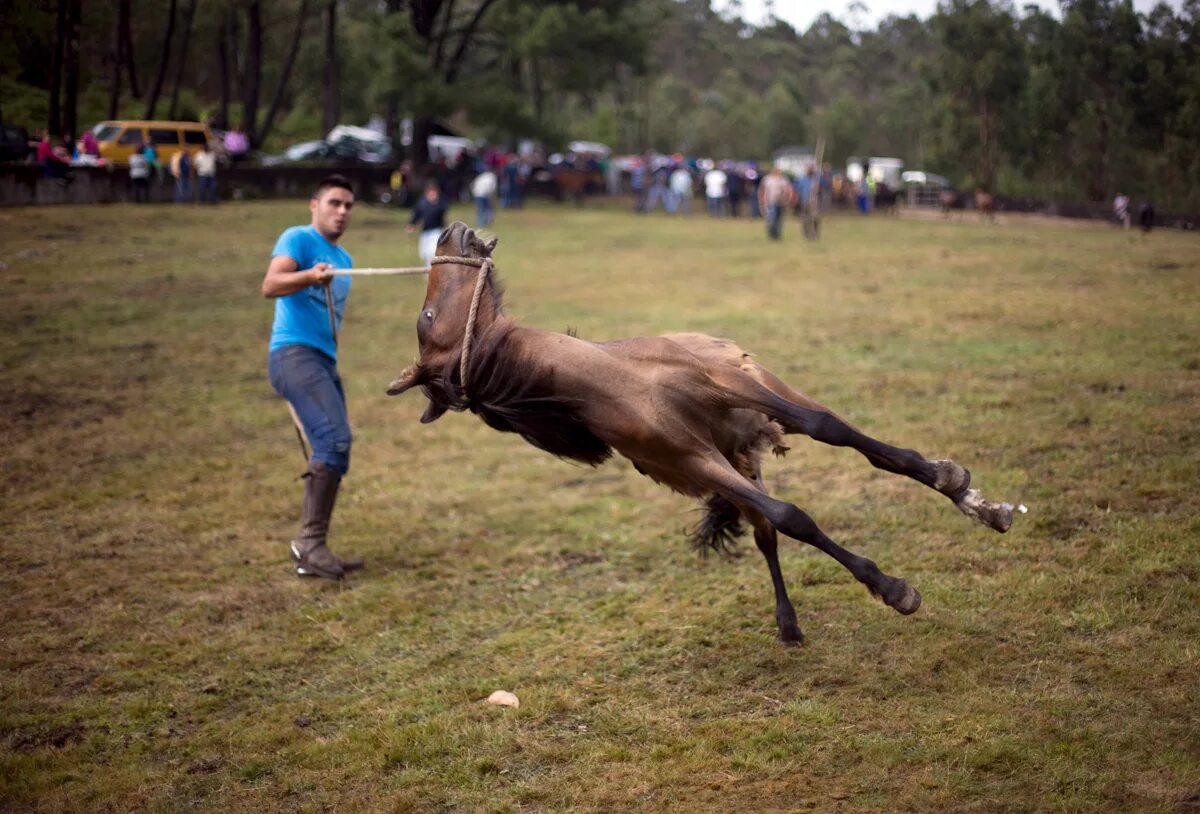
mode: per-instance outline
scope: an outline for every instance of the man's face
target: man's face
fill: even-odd
[[[337,240],[347,228],[354,203],[354,196],[350,191],[337,187],[331,187],[322,191],[319,196],[310,200],[310,210],[312,214],[312,223],[326,238]]]

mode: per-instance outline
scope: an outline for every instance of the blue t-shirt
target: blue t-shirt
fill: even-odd
[[[807,205],[810,201],[810,197],[812,189],[813,177],[806,175],[802,175],[795,180],[794,185],[797,196],[801,204]]]
[[[329,323],[324,286],[312,285],[286,296],[276,298],[274,320],[269,348],[272,351],[288,345],[299,344],[313,347],[336,359],[336,347]],[[299,270],[306,270],[321,262],[329,263],[335,268],[352,268],[352,257],[342,248],[330,242],[310,225],[287,228],[280,236],[271,257],[286,256],[296,261]],[[337,327],[340,331],[345,305],[351,286],[351,277],[338,275],[331,282]]]

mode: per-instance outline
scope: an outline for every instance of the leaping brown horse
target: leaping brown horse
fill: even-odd
[[[903,579],[884,574],[874,562],[844,549],[827,537],[804,510],[769,495],[760,472],[763,452],[785,453],[785,434],[803,434],[823,443],[856,449],[878,468],[909,477],[946,496],[961,512],[1002,533],[1012,524],[1012,506],[987,500],[970,487],[970,472],[951,460],[929,460],[914,450],[895,447],[870,437],[801,392],[794,390],[730,341],[694,333],[593,342],[569,335],[520,326],[505,317],[491,256],[497,240],[484,241],[458,221],[442,234],[429,276],[426,298],[417,322],[420,357],[387,388],[392,396],[420,386],[430,401],[420,421],[430,423],[449,410],[474,412],[493,429],[520,434],[527,442],[554,455],[595,466],[605,461],[614,449],[630,460],[638,471],[682,494],[705,499],[707,513],[692,537],[697,544],[723,550],[741,531],[740,518],[748,520],[769,568],[774,588],[779,639],[792,646],[804,640],[786,589],[777,554],[777,532],[809,544],[835,558],[874,595],[903,615],[917,611],[921,595]]]

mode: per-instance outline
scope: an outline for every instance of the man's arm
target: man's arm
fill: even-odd
[[[297,262],[292,258],[285,255],[279,255],[272,258],[262,284],[263,297],[271,298],[286,296],[313,285],[328,285],[335,275],[331,272],[332,266],[327,263],[318,263],[311,269],[299,271]]]

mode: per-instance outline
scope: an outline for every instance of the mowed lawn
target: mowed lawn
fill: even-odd
[[[623,209],[540,206],[499,216],[497,259],[510,313],[526,324],[602,339],[690,329],[733,338],[786,379],[880,439],[966,464],[986,496],[1029,505],[1006,536],[983,529],[924,486],[875,470],[859,454],[792,437],[792,453],[767,465],[768,486],[810,513],[830,536],[922,590],[925,605],[911,618],[886,609],[829,557],[784,539],[782,563],[808,643],[796,650],[777,644],[768,571],[748,536],[740,559],[697,558],[683,534],[699,517],[692,503],[637,475],[623,459],[594,470],[554,459],[461,413],[421,426],[422,395],[387,398],[385,386],[413,357],[422,278],[356,279],[342,338],[342,365],[356,437],[353,462],[334,520],[334,549],[367,557],[368,569],[339,584],[295,578],[286,551],[298,520],[303,465],[286,409],[265,380],[271,307],[258,288],[278,231],[308,218],[303,200],[202,208],[158,206],[0,210],[4,329],[0,334],[0,615],[0,810],[25,812],[176,811],[1173,811],[1200,807],[1200,237],[1174,231],[1140,235],[1080,224],[832,217],[819,244],[805,244],[792,220],[780,245],[767,242],[760,223],[634,216]],[[361,206],[344,242],[360,266],[416,263],[403,212]],[[519,710],[484,704],[494,689],[515,691]]]

